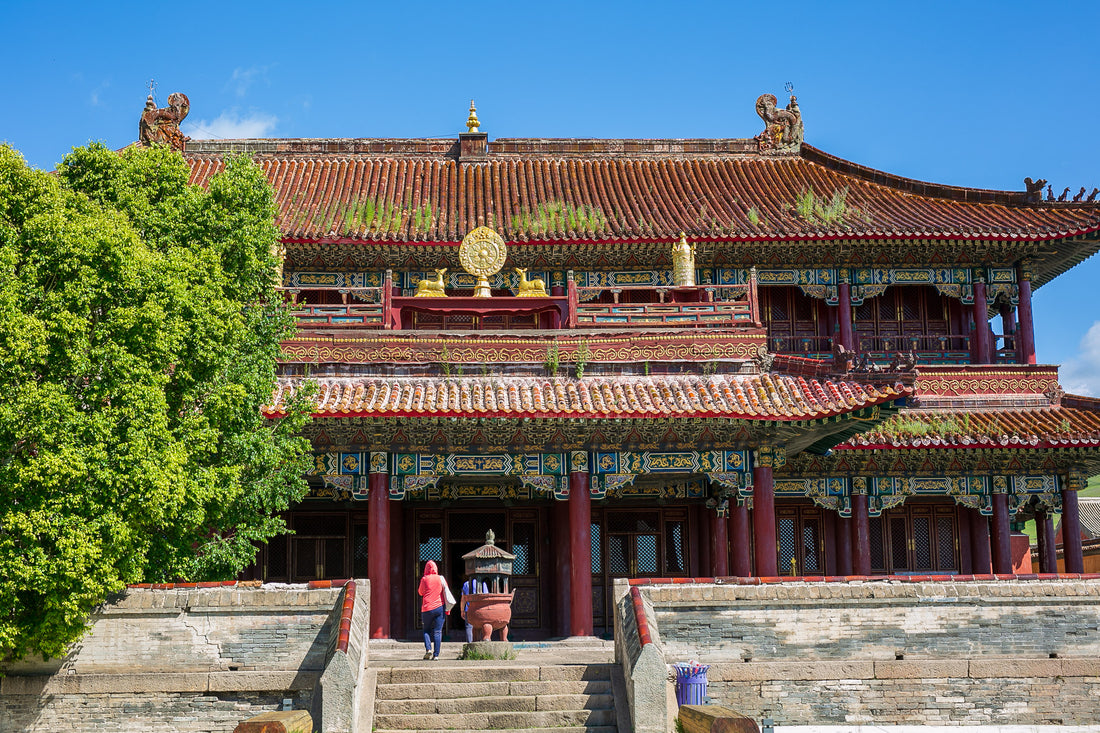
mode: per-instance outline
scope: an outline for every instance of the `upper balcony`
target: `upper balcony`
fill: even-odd
[[[708,342],[685,358],[681,353],[667,359],[704,361],[724,358],[714,350],[719,343],[744,354],[760,350],[820,360],[832,358],[838,328],[836,307],[798,295],[798,300],[784,302],[784,290],[773,286],[760,291],[754,269],[747,283],[728,285],[707,284],[684,287],[624,284],[584,287],[570,276],[547,295],[523,298],[516,290],[494,289],[489,297],[475,297],[472,289],[434,287],[434,297],[417,296],[396,286],[388,271],[381,287],[302,287],[282,289],[300,328],[297,341],[344,343],[366,340],[409,344],[427,339],[462,339],[465,344],[513,343],[578,345],[581,341],[630,344],[657,343],[673,338],[684,344]],[[979,346],[973,323],[959,304],[916,309],[900,293],[895,308],[891,300],[871,307],[852,308],[852,350],[863,363],[886,364],[898,361],[898,354],[912,354],[918,364],[1024,364],[1019,357],[1014,320],[1004,324],[1006,333],[997,335],[986,322],[985,358],[974,357]],[[897,312],[895,321],[885,316]]]
[[[350,288],[282,289],[292,306],[292,311],[302,331],[333,335],[342,331],[361,330],[403,331],[512,331],[557,330],[601,331],[647,329],[761,329],[755,280],[743,285],[703,285],[683,287],[622,286],[608,287],[579,287],[571,278],[565,288],[546,296],[519,297],[508,291],[496,292],[490,297],[474,297],[473,292],[453,289],[437,297],[406,296],[392,286],[389,273],[382,287]]]

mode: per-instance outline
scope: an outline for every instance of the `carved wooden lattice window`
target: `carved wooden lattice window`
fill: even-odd
[[[290,540],[290,582],[296,582],[319,579],[346,577],[347,514],[296,514],[291,517],[291,528],[295,531]]]
[[[830,348],[828,341],[829,336],[824,301],[812,298],[796,287],[764,287],[759,290],[763,318],[768,331],[769,349],[776,352],[798,353],[826,351]]]
[[[823,572],[823,539],[821,510],[815,507],[803,506],[777,506],[778,554],[778,573],[785,575],[796,575],[819,574]]]
[[[952,334],[948,318],[951,306],[951,301],[930,286],[892,286],[881,295],[867,299],[853,309],[853,326],[861,351],[942,351],[964,347],[962,339],[945,339]]]
[[[914,572],[957,572],[959,568],[957,527],[955,518],[956,510],[953,504],[916,503],[888,510],[881,520],[871,519],[872,567],[874,571],[891,574]],[[884,557],[876,553],[876,547],[885,546],[889,551]]]

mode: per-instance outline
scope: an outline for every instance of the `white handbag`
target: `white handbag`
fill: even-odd
[[[448,612],[456,605],[456,600],[451,591],[445,579],[443,581],[445,611]]]

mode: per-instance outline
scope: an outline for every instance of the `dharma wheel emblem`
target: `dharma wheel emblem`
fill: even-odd
[[[460,246],[459,253],[460,263],[468,273],[478,278],[473,297],[491,297],[491,289],[487,277],[499,272],[506,261],[506,248],[503,238],[490,228],[482,226],[474,229],[465,236]]]

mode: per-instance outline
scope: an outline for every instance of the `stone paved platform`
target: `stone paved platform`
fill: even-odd
[[[478,665],[525,666],[576,665],[610,663],[614,662],[614,642],[591,637],[572,637],[565,640],[532,642],[513,642],[517,658],[509,660],[478,660]],[[465,643],[445,641],[442,645],[439,660],[423,660],[424,646],[418,641],[370,640],[368,666],[381,667],[466,664],[465,660],[458,659]]]

